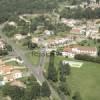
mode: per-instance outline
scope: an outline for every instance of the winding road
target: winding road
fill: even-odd
[[[2,33],[2,29],[4,26],[4,24],[0,25],[0,35],[8,44],[12,46],[13,50],[14,57],[15,56],[19,57],[25,62],[23,63],[24,65],[25,66],[29,69],[30,73],[34,75],[40,84],[42,84],[42,83],[45,79],[43,75],[43,72],[41,71],[43,71],[41,66],[33,65],[32,64],[30,60],[28,59],[27,58],[24,53],[22,49],[21,51],[20,47],[19,49],[16,44]]]

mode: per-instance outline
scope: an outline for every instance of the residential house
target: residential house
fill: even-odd
[[[10,82],[22,77],[22,73],[18,68],[14,68],[13,66],[2,65],[1,67],[0,65],[0,75],[3,77],[2,82],[6,83],[9,82]]]
[[[57,47],[63,46],[68,43],[73,41],[73,37],[69,36],[61,38],[57,38],[53,39],[47,41],[47,46],[50,47],[56,47],[59,46]]]
[[[100,34],[94,34],[90,37],[93,39],[100,40]]]
[[[70,19],[62,18],[61,19],[61,23],[62,23],[69,26],[70,27],[75,27],[75,24],[79,23],[79,20]]]
[[[17,39],[19,41],[26,38],[28,35],[17,34],[16,33],[14,37],[16,41]]]
[[[39,42],[39,38],[38,37],[34,37],[31,39],[32,43],[34,43],[38,44]]]
[[[12,21],[7,23],[9,24],[7,25],[14,26],[16,27],[18,25],[14,22]]]
[[[0,66],[0,75],[3,75],[10,74],[13,69],[13,68],[14,67],[4,65]]]
[[[12,70],[10,74],[5,75],[3,78],[4,82],[10,82],[15,80],[19,78],[22,78],[22,72],[19,70]]]
[[[0,86],[6,85],[5,84],[5,82],[4,81],[0,81]]]
[[[63,56],[68,56],[70,58],[75,58],[73,57],[77,54],[84,54],[92,56],[97,56],[97,48],[95,47],[82,46],[76,45],[72,45],[74,46],[69,46],[65,47],[62,53]]]
[[[83,34],[84,35],[86,30],[82,27],[76,27],[72,28],[72,30],[70,32],[70,33],[75,34]]]
[[[14,79],[17,79],[22,77],[22,72],[19,70],[13,70],[12,73]]]
[[[54,31],[49,30],[45,30],[44,33],[46,35],[51,36],[49,35],[54,35]]]
[[[0,40],[0,49],[4,49],[5,47],[5,43],[1,38]]]

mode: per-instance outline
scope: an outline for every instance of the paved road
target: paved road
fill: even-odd
[[[13,41],[8,38],[3,34],[2,35],[2,31],[1,31],[4,25],[4,24],[0,26],[0,35],[6,42],[12,46],[14,51],[13,50],[13,54],[16,56],[18,56],[24,61],[23,65],[24,63],[24,66],[28,67],[28,68],[31,73],[32,74],[36,77],[39,82],[42,83],[45,79],[42,72],[42,67],[38,66],[40,67],[36,66],[32,65],[32,64],[29,59],[28,60],[24,54],[23,50],[22,50],[19,48],[18,48],[16,44],[12,42]]]

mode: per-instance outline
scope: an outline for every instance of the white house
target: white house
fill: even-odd
[[[26,38],[28,36],[26,35],[17,34],[14,36],[15,40],[21,40]]]
[[[5,44],[3,40],[0,40],[0,49],[3,49],[5,46]]]
[[[13,78],[16,79],[23,77],[22,76],[22,72],[19,70],[15,70],[11,73],[13,74]]]
[[[46,48],[46,53],[50,53],[52,51],[57,51],[57,48]]]
[[[39,42],[39,38],[38,37],[34,37],[31,39],[32,43],[34,43],[38,44]]]
[[[45,30],[44,33],[46,35],[51,36],[49,35],[54,35],[54,31],[49,30]]]
[[[72,46],[70,47],[65,47],[62,53],[63,56],[68,56],[70,58],[75,58],[73,57],[77,54],[86,54],[92,56],[97,56],[97,48],[95,47],[81,46]]]
[[[61,23],[68,25],[70,27],[74,27],[76,23],[80,22],[78,20],[70,19],[62,18],[61,21]]]
[[[0,81],[0,86],[6,85],[5,84],[5,82],[4,81]]]
[[[16,27],[18,25],[14,22],[12,21],[7,23],[9,24],[7,25],[14,26]]]

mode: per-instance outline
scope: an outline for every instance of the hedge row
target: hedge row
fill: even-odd
[[[77,54],[76,56],[75,54],[75,59],[80,60],[88,61],[98,63],[100,63],[100,57],[95,57],[87,55]]]

